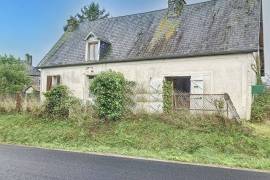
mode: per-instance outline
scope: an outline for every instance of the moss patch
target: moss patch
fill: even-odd
[[[162,40],[169,41],[174,36],[175,36],[177,28],[180,27],[180,23],[179,19],[164,17],[160,22],[157,28],[156,29],[152,39],[150,43],[150,49],[154,48],[155,47],[158,42],[159,44]]]

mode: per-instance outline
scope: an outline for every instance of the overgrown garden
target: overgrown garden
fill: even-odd
[[[248,124],[250,123],[237,124],[229,120],[220,119],[220,115],[195,115],[185,111],[177,112],[173,112],[171,108],[171,85],[168,83],[164,83],[164,92],[163,97],[165,101],[164,105],[165,113],[158,113],[134,112],[134,91],[136,84],[127,80],[120,72],[108,71],[97,75],[94,79],[89,88],[94,96],[94,105],[90,103],[74,98],[69,90],[66,86],[56,86],[50,91],[44,94],[46,100],[42,103],[30,99],[26,100],[22,99],[21,107],[19,111],[16,107],[16,103],[12,96],[1,96],[0,107],[0,142],[4,143],[21,144],[42,147],[89,152],[98,152],[113,153],[136,156],[148,157],[160,159],[223,165],[237,167],[242,167],[262,169],[270,169],[270,125],[266,123],[262,124]],[[262,104],[267,104],[264,97],[257,97]],[[255,108],[256,113],[262,111]],[[269,115],[262,115],[263,119]]]

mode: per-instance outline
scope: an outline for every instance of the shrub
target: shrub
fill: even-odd
[[[90,86],[90,91],[94,94],[95,98],[95,105],[97,109],[100,118],[107,120],[117,120],[123,117],[124,113],[128,111],[130,109],[130,105],[133,103],[130,97],[132,93],[131,88],[131,83],[127,81],[123,75],[123,74],[117,72],[111,71],[107,71],[109,72],[103,72],[96,76]]]
[[[251,120],[253,122],[262,122],[268,120],[270,120],[270,91],[268,90],[263,94],[256,96],[253,103],[252,107],[252,111]]]
[[[68,118],[69,114],[69,109],[72,103],[72,98],[69,94],[68,88],[65,86],[60,85],[62,86],[57,86],[51,90],[44,94],[46,98],[45,109],[45,115],[50,118]]]
[[[163,108],[164,112],[169,113],[172,111],[173,103],[173,86],[172,81],[166,80],[163,83]]]

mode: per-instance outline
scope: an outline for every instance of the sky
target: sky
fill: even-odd
[[[63,33],[63,28],[69,16],[77,14],[83,6],[92,2],[93,0],[1,0],[0,9],[0,54],[11,54],[17,57],[23,58],[26,53],[33,55],[34,66],[41,60]],[[95,0],[93,1],[97,2],[110,13],[113,17],[118,16],[143,12],[167,8],[167,0]],[[205,1],[207,0],[187,0],[188,4],[196,3]],[[264,0],[266,5],[270,8],[270,0]],[[265,16],[270,20],[270,11],[268,11]],[[270,23],[269,21],[268,26],[270,33]],[[270,42],[270,35],[269,37],[269,41]],[[270,44],[269,45],[268,44],[270,50]]]

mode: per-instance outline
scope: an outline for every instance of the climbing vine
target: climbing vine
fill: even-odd
[[[172,111],[173,103],[173,86],[172,81],[166,80],[163,83],[163,108],[164,112],[169,113]]]
[[[252,70],[256,73],[257,84],[259,85],[263,84],[261,76],[261,64],[260,59],[258,55],[254,56],[253,57],[255,61],[255,63],[251,65]]]

